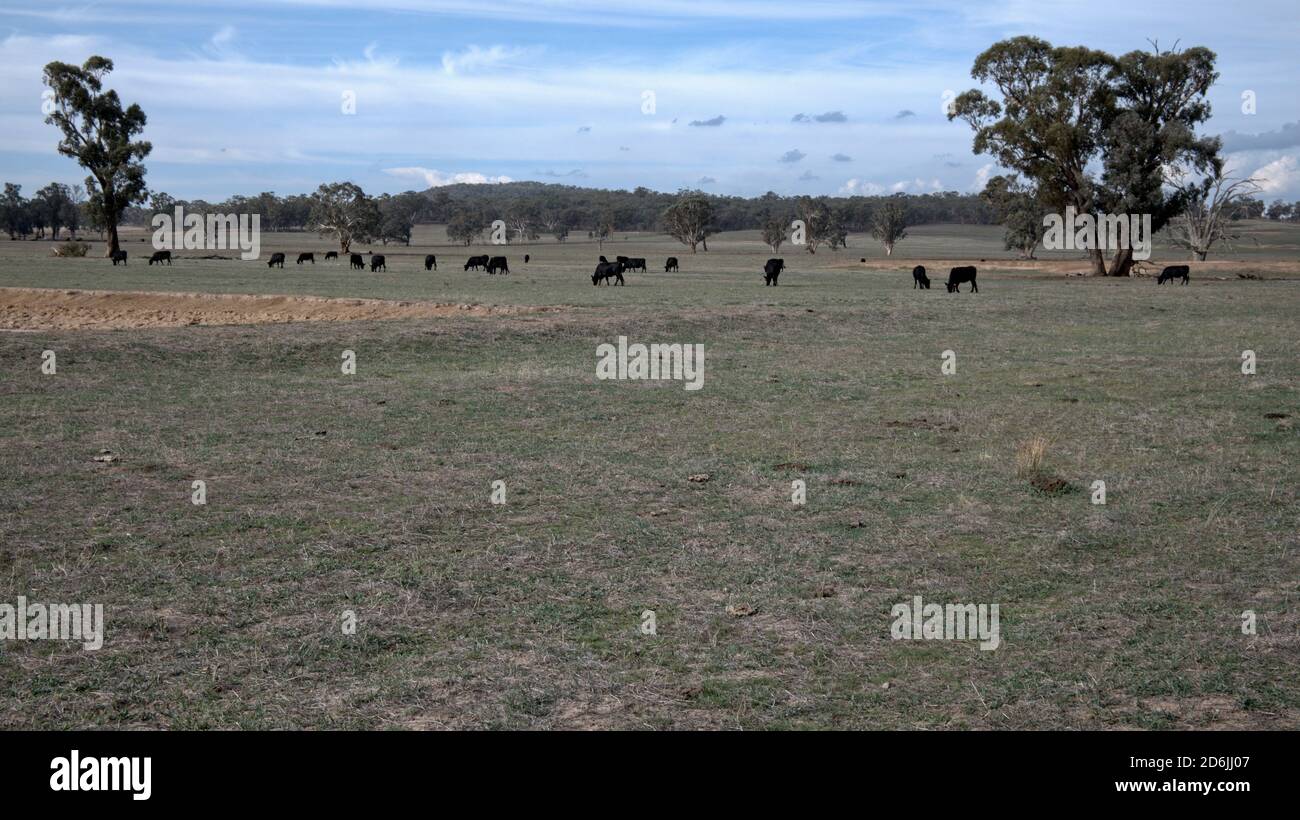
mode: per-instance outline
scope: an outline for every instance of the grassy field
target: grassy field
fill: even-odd
[[[631,274],[627,288],[592,288],[593,245],[511,247],[511,277],[461,272],[465,248],[388,248],[389,273],[182,258],[172,269],[49,258],[46,243],[0,242],[0,286],[298,294],[560,307],[545,313],[479,318],[0,333],[0,601],[103,602],[108,623],[102,650],[52,641],[0,642],[0,728],[1300,728],[1297,488],[1300,484],[1300,280],[1296,228],[1260,227],[1259,242],[1194,271],[1191,286],[1063,277],[1074,256],[1032,269],[1012,264],[995,228],[917,227],[888,263],[860,236],[839,254],[782,252],[791,266],[778,288],[763,288],[759,269],[770,253],[743,235],[726,235],[695,257],[661,237],[619,238],[602,252],[682,260],[681,274]],[[624,334],[630,341],[700,343],[706,348],[704,389],[690,393],[674,382],[597,381],[595,348]],[[918,594],[928,602],[1000,604],[1001,647],[982,652],[974,642],[891,640],[891,607]],[[915,259],[982,259],[979,294],[910,290]],[[1037,436],[1049,441],[1040,483],[1017,471],[1017,450]],[[316,237],[271,237],[262,251],[327,249]],[[41,375],[41,351],[57,352],[58,374]],[[207,481],[207,505],[189,503],[193,480]],[[791,504],[792,480],[807,481],[807,505]],[[340,373],[342,350],[357,352],[356,375]],[[1244,610],[1258,614],[1258,635],[1241,634]],[[1258,373],[1242,375],[1240,354],[1256,351]],[[432,250],[444,269],[427,275],[418,260]],[[1090,485],[1105,480],[1107,504],[1090,504]],[[656,613],[657,635],[641,634],[643,610]],[[490,504],[493,481],[505,481],[507,504]],[[956,353],[956,374],[940,373],[942,351]],[[344,611],[357,614],[355,635],[340,628]]]

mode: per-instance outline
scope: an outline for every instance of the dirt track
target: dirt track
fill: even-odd
[[[540,307],[511,307],[365,299],[341,299],[300,296],[137,292],[25,288],[0,288],[0,330],[93,329],[115,329],[301,322],[376,320],[462,316],[513,315],[553,310]]]

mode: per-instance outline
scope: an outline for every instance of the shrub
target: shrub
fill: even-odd
[[[71,241],[73,242],[65,242],[57,246],[53,250],[54,257],[84,257],[91,248],[87,243]]]

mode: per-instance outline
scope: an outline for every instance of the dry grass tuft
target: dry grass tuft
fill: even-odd
[[[1047,438],[1040,435],[1036,435],[1017,446],[1016,459],[1017,475],[1021,477],[1031,477],[1042,473],[1046,455],[1051,443]]]

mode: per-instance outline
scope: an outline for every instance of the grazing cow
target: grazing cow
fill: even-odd
[[[616,262],[621,263],[626,267],[631,261],[628,256],[616,256]]]
[[[947,290],[949,293],[960,292],[959,287],[961,283],[969,282],[972,286],[972,292],[978,292],[978,288],[976,280],[977,270],[975,266],[960,266],[951,268],[949,278],[947,282]]]
[[[277,265],[283,269],[285,261],[285,255],[282,253],[273,253],[268,263],[268,268],[273,267]]]
[[[669,257],[665,263],[664,272],[677,272],[679,269],[678,261],[677,257]]]
[[[371,257],[370,268],[371,272],[374,272],[381,268],[382,268],[386,271],[385,255],[381,254],[376,254]]]
[[[464,271],[486,267],[489,260],[490,259],[487,255],[473,256],[469,258],[464,267]]]
[[[1159,285],[1165,282],[1181,278],[1183,285],[1189,284],[1190,272],[1189,266],[1185,265],[1166,266],[1158,276],[1157,284]]]
[[[437,269],[437,261],[435,255],[430,254],[425,256],[424,265],[426,271]]]
[[[113,251],[111,255],[111,260],[114,267],[120,262],[125,266],[127,263],[128,252],[124,250]]]
[[[498,273],[505,274],[510,274],[506,257],[502,256],[494,256],[489,260],[486,267],[486,271],[490,274],[494,274]]]
[[[632,258],[625,262],[625,268],[628,270],[640,270],[642,273],[647,271],[645,258]]]
[[[332,260],[337,260],[339,255],[338,252],[330,251],[325,254],[324,259],[326,261]]]
[[[365,264],[361,254],[355,253],[350,253],[350,268],[353,269],[364,270]]]
[[[913,268],[912,274],[914,279],[914,289],[930,289],[930,281],[926,275],[926,270],[924,266],[919,265]]]
[[[300,253],[297,258],[296,264],[301,265],[303,262],[308,261],[314,265],[314,253],[307,252],[309,253]]]
[[[159,264],[160,266],[164,261],[170,266],[172,263],[172,259],[171,252],[167,250],[162,251],[155,251],[151,256],[148,262],[149,265]]]
[[[623,264],[619,262],[612,263],[605,261],[601,260],[598,264],[592,278],[593,285],[598,285],[602,283],[610,284],[625,285],[623,274]],[[612,283],[608,282],[612,278],[617,280]]]
[[[779,276],[784,268],[784,260],[781,258],[771,258],[766,263],[764,269],[765,286],[777,286]]]
[[[529,254],[525,254],[524,261],[525,264],[528,264],[530,261],[530,256]]]

